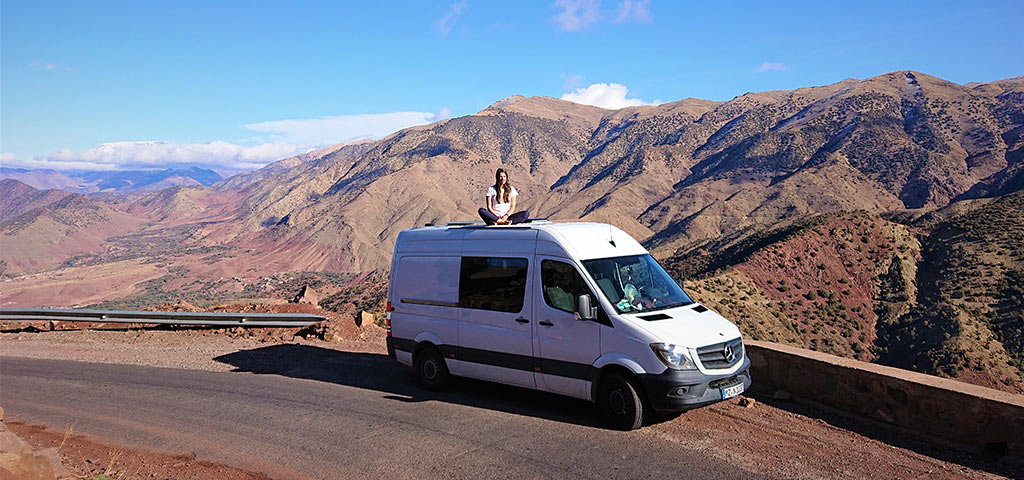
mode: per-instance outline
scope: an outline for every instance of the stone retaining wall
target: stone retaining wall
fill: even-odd
[[[748,341],[745,347],[751,361],[751,372],[754,383],[766,383],[799,396],[810,398],[843,410],[859,414],[939,437],[977,446],[1024,458],[1024,395],[1018,395],[947,379],[768,342]]]

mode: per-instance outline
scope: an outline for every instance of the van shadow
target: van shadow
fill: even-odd
[[[416,383],[413,370],[393,360],[385,354],[348,352],[301,344],[279,344],[248,350],[243,350],[215,357],[216,361],[235,367],[233,371],[280,375],[373,390],[387,394],[383,397],[392,401],[409,403],[428,401],[440,401],[590,427],[605,428],[600,419],[598,408],[590,402],[539,391],[460,377],[445,391],[433,392],[422,389]]]

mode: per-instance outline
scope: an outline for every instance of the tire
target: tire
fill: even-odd
[[[432,346],[424,346],[418,351],[414,361],[417,380],[420,386],[428,390],[435,391],[440,390],[448,386],[451,380],[451,375],[443,358],[437,349]]]
[[[616,429],[625,430],[633,430],[638,428],[643,424],[645,412],[644,404],[639,394],[639,390],[633,380],[618,373],[613,373],[604,378],[599,387],[598,400],[602,413],[608,423]]]

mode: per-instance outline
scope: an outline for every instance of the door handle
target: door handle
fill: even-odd
[[[515,319],[516,322],[524,324],[529,323],[529,320],[525,318],[521,317]]]
[[[539,322],[540,325],[548,327],[554,326],[554,323],[553,323],[549,321],[545,320]]]

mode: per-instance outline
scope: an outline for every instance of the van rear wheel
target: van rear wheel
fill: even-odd
[[[604,417],[613,427],[622,430],[631,430],[639,428],[643,423],[645,414],[643,402],[639,395],[639,391],[634,382],[629,378],[617,373],[612,373],[601,382],[598,394],[598,401]]]
[[[432,346],[428,346],[420,349],[416,356],[414,363],[417,376],[417,380],[421,387],[434,391],[442,389],[449,385],[451,379],[451,375],[443,358],[438,350]]]

